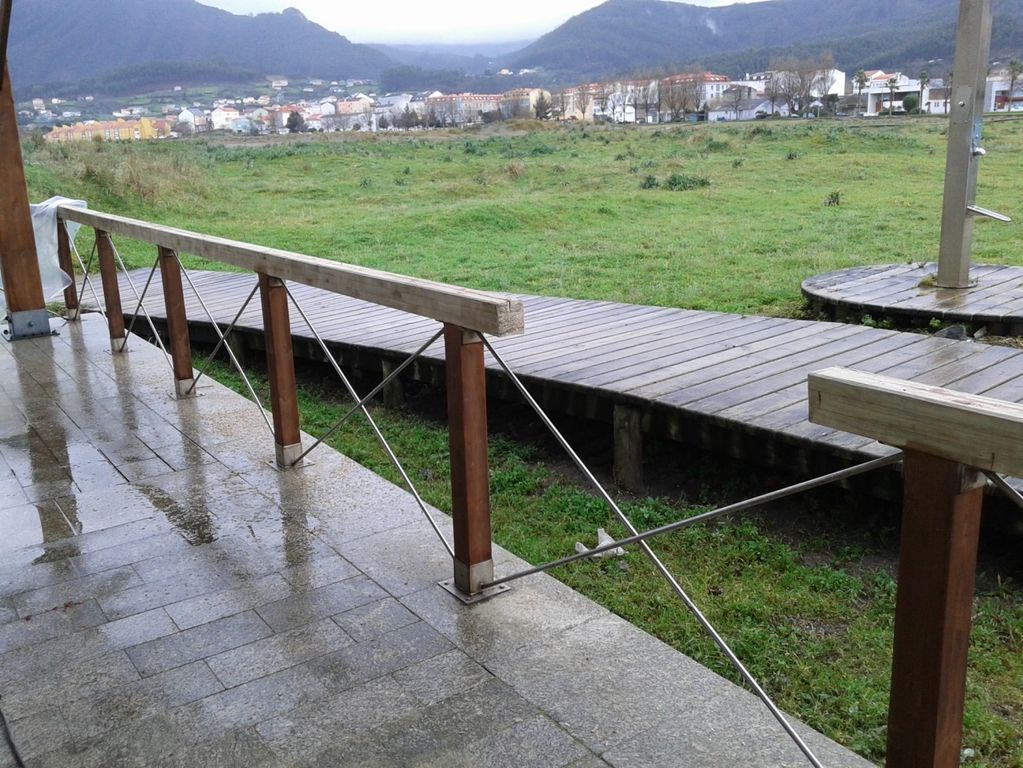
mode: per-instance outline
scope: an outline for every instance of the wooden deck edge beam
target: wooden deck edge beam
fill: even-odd
[[[522,334],[524,328],[524,315],[521,301],[484,292],[300,254],[197,233],[97,211],[60,207],[58,212],[61,218],[168,249],[301,283],[495,336]]]
[[[833,367],[812,373],[808,376],[809,420],[814,423],[875,439],[883,443],[905,449],[917,450],[966,465],[1019,477],[1023,475],[1023,405],[880,375]]]

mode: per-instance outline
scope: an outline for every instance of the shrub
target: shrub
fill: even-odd
[[[829,193],[825,201],[825,205],[830,207],[833,206],[838,206],[841,204],[842,196],[842,192],[836,190]]]
[[[524,162],[516,160],[518,161],[509,162],[505,169],[508,176],[513,179],[516,179],[522,176],[526,170],[526,166]]]
[[[710,181],[706,177],[675,173],[669,177],[665,183],[665,187],[672,191],[686,191],[708,186],[710,185]]]
[[[655,176],[651,175],[647,175],[643,180],[640,185],[641,189],[651,189],[659,187],[659,182]]]
[[[790,161],[798,159],[799,155],[795,150],[790,150],[786,156],[786,160],[790,160]]]

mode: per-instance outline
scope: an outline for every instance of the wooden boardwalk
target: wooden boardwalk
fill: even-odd
[[[711,431],[728,440],[739,434],[765,459],[777,443],[843,460],[880,455],[892,450],[860,437],[808,423],[806,373],[834,364],[1013,401],[1023,401],[1023,350],[852,325],[524,295],[526,334],[494,340],[494,347],[538,395],[554,409],[609,420],[615,407],[636,409],[642,416],[645,430],[688,440]],[[397,361],[415,350],[440,328],[435,322],[305,286],[290,285],[297,301],[342,363],[379,370],[381,360]],[[230,322],[256,283],[252,274],[192,271],[191,277],[221,326]],[[237,326],[252,348],[261,347],[261,314],[257,295]],[[193,334],[211,333],[204,312],[186,285],[187,311]],[[297,312],[291,313],[297,353],[313,357],[312,335]],[[423,378],[432,367],[435,381],[444,355],[440,341],[429,350],[415,374]],[[156,320],[163,310],[158,273],[145,303]],[[489,355],[487,367],[494,372],[492,392],[512,398]],[[121,277],[125,313],[134,311],[135,299]],[[140,291],[148,272],[135,272],[132,276]]]
[[[855,267],[808,278],[802,285],[803,294],[817,310],[841,319],[850,313],[869,314],[877,320],[888,318],[901,323],[915,320],[924,325],[933,317],[943,321],[987,326],[990,332],[1023,336],[1023,267],[996,265],[977,265],[971,268],[971,279],[977,284],[967,289],[942,289],[932,285],[937,269],[936,263]]]

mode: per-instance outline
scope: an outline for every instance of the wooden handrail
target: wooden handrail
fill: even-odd
[[[281,250],[203,234],[106,213],[61,206],[58,211],[60,218],[82,224],[108,233],[122,235],[181,253],[187,253],[212,261],[220,262],[404,311],[493,336],[519,335],[524,329],[524,316],[521,301],[484,292]]]

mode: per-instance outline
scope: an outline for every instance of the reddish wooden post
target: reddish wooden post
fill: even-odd
[[[13,95],[6,63],[0,76],[0,267],[9,317],[10,338],[21,338],[48,334],[50,330],[44,299],[31,219]]]
[[[97,229],[95,233],[104,299],[105,309],[107,317],[112,350],[119,352],[126,348],[123,342],[126,336],[123,311],[122,307],[113,245],[108,232]]]
[[[158,252],[166,315],[169,350],[171,355],[175,379],[175,393],[178,398],[186,397],[193,393],[192,389],[194,382],[190,342],[180,270],[175,250],[158,246]]]
[[[288,468],[302,453],[300,426],[287,292],[281,279],[258,273],[263,316],[268,377],[270,386],[270,396],[275,436],[276,460],[279,467]]]
[[[889,768],[954,768],[960,764],[961,734],[978,540],[984,477],[973,468],[914,450],[904,451],[904,497],[886,762]]]
[[[865,436],[903,449],[904,499],[886,759],[888,768],[955,768],[959,765],[977,552],[984,480],[979,469],[1018,476],[1023,475],[1023,405],[859,371],[831,368],[810,374],[808,384],[810,421]]]
[[[70,243],[65,222],[58,218],[57,225],[58,261],[60,269],[70,278],[70,283],[64,291],[64,297],[67,321],[73,321],[78,320],[80,315],[79,304],[74,267],[71,255]]]
[[[484,346],[478,334],[447,323],[444,328],[454,539],[454,585],[463,593],[471,595],[481,592],[481,585],[493,580],[493,568],[491,535]]]

